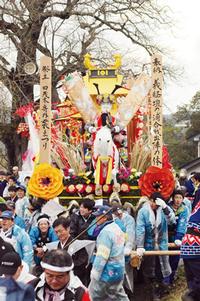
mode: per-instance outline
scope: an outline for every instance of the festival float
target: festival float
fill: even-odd
[[[56,109],[52,110],[51,101],[51,59],[47,57],[42,57],[40,69],[40,107],[37,111],[32,104],[19,108],[15,113],[23,119],[17,130],[19,134],[29,138],[27,151],[23,156],[23,170],[34,170],[28,188],[30,194],[49,200],[58,196],[62,205],[67,205],[70,200],[78,200],[92,194],[94,199],[107,198],[112,194],[135,204],[142,194],[148,196],[154,191],[160,191],[167,199],[174,188],[174,179],[168,153],[162,142],[162,60],[158,54],[151,57],[151,77],[143,72],[137,77],[125,78],[121,72],[121,56],[117,54],[114,57],[114,62],[105,68],[98,67],[92,61],[90,54],[86,54],[84,60],[86,71],[83,76],[77,71],[71,74],[67,74],[61,78],[59,84],[65,99],[58,104]]]

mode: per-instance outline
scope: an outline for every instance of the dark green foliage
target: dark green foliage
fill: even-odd
[[[197,92],[192,99],[190,103],[179,107],[177,112],[172,116],[170,120],[164,120],[164,142],[167,146],[171,159],[173,165],[176,170],[182,165],[186,164],[188,162],[197,158],[197,142],[194,141],[194,136],[200,134],[200,91]]]

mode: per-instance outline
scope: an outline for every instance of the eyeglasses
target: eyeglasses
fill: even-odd
[[[50,279],[48,280],[53,280],[53,279],[57,280],[61,280],[65,278],[65,277],[69,275],[69,272],[67,272],[57,275],[55,275],[45,272],[46,278]]]

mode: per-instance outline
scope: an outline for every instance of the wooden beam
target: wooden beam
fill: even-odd
[[[164,256],[168,255],[169,256],[180,255],[180,250],[154,250],[150,251],[145,251],[144,256]],[[136,251],[132,251],[131,253],[131,257],[138,256]]]

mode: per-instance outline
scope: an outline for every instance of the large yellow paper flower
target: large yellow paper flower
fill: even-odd
[[[38,197],[48,200],[53,198],[57,196],[62,192],[64,188],[63,183],[63,176],[60,170],[51,166],[50,164],[46,163],[42,163],[38,165],[37,165],[29,182],[28,186],[28,190],[29,194]]]

